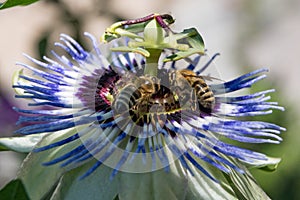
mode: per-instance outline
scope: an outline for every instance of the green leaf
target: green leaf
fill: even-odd
[[[40,134],[36,135],[31,135],[20,137],[14,137],[0,138],[0,151],[6,151],[10,150],[18,152],[27,153],[31,151],[37,143],[41,141],[45,134]]]
[[[4,9],[16,6],[25,6],[33,3],[39,0],[8,0],[4,2],[5,3],[0,4],[0,9]]]
[[[29,198],[27,194],[23,184],[21,180],[17,179],[16,179],[7,184],[5,187],[1,189],[0,194],[1,199],[6,200],[29,200]]]

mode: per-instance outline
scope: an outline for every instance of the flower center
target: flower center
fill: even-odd
[[[153,118],[157,117],[159,123],[162,125],[166,119],[165,115],[171,115],[172,113],[179,112],[180,106],[179,101],[175,97],[173,93],[166,86],[155,83],[155,84],[151,83],[151,85],[147,84],[142,84],[138,89],[134,91],[134,94],[131,99],[131,103],[129,107],[129,112],[132,119],[136,124],[142,126],[146,123],[150,123]]]
[[[106,72],[104,78],[99,80],[96,95],[99,99],[95,99],[96,107],[101,107],[101,110],[105,109],[113,111],[113,116],[109,121],[113,120],[122,131],[126,129],[128,134],[139,138],[138,134],[150,128],[154,134],[158,133],[160,128],[166,130],[173,138],[177,135],[166,127],[168,122],[172,123],[175,121],[181,125],[182,117],[192,113],[199,116],[206,115],[210,115],[213,107],[215,103],[215,99],[213,94],[209,87],[201,76],[197,76],[194,72],[187,70],[164,70],[160,69],[157,76],[148,75],[144,75],[140,72],[134,73],[127,72],[122,74],[115,72]]]
[[[154,120],[159,123],[162,127],[167,116],[180,111],[180,104],[174,93],[166,86],[161,84],[161,79],[152,76],[148,76],[134,77],[130,77],[131,81],[126,80],[122,83],[116,84],[123,87],[118,91],[120,91],[115,97],[113,104],[115,110],[116,116],[125,116],[130,118],[136,125],[143,126],[150,123],[155,124]]]

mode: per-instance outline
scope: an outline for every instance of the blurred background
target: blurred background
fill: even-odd
[[[25,7],[16,7],[0,11],[0,132],[0,136],[11,136],[18,116],[10,107],[15,106],[24,106],[25,102],[14,99],[14,93],[11,86],[11,78],[15,70],[20,69],[15,63],[17,61],[29,63],[22,55],[23,51],[36,58],[40,58],[45,54],[49,54],[49,50],[53,48],[53,42],[58,41],[60,33],[67,33],[74,37],[85,46],[86,40],[83,35],[86,30],[99,38],[107,27],[116,21],[141,17],[155,12],[171,14],[177,19],[173,29],[178,31],[190,27],[196,27],[204,38],[209,54],[218,52],[222,54],[215,62],[223,80],[227,80],[249,71],[263,67],[269,68],[268,78],[257,85],[253,90],[258,91],[262,88],[274,88],[278,91],[271,97],[286,108],[285,112],[274,111],[273,115],[262,118],[287,128],[287,131],[282,133],[283,141],[281,145],[260,145],[253,147],[274,157],[282,157],[282,161],[278,168],[275,172],[265,172],[253,170],[254,176],[272,199],[300,199],[300,139],[299,135],[300,125],[300,106],[299,102],[300,96],[299,88],[300,64],[299,58],[300,52],[300,0],[294,0],[254,0],[250,1],[242,0],[221,0],[217,1],[205,0],[198,1],[190,0],[167,0],[163,1],[131,0],[87,0],[83,1],[67,0],[44,0]],[[0,188],[15,177],[24,155],[7,152],[0,152]]]

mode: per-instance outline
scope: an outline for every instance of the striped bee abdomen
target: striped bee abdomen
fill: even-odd
[[[209,86],[207,84],[202,76],[197,76],[194,72],[190,70],[185,69],[183,70],[177,70],[172,73],[170,77],[170,81],[174,88],[175,87],[179,87],[181,91],[179,95],[180,95],[184,96],[180,98],[195,100],[198,102],[198,106],[200,110],[207,113],[211,113],[215,103],[215,98],[213,93]]]

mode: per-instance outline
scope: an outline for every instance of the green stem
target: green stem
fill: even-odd
[[[161,54],[162,50],[160,49],[146,49],[150,54],[150,56],[146,58],[146,62],[144,71],[144,75],[157,76],[158,70],[158,64],[159,58]]]

